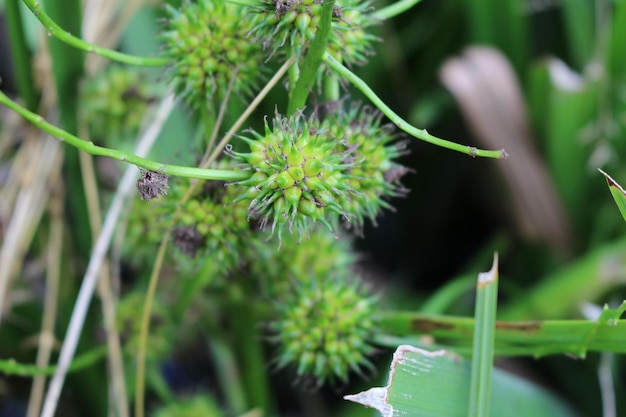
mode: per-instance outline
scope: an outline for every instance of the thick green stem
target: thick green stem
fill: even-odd
[[[463,145],[435,137],[423,129],[419,129],[411,125],[394,112],[377,96],[365,82],[327,53],[323,58],[330,68],[346,79],[362,92],[367,98],[401,130],[416,138],[441,147],[463,153],[473,157],[483,157],[499,159],[504,159],[509,156],[504,149],[498,150],[483,150],[470,146]]]
[[[142,57],[130,55],[94,45],[72,35],[61,27],[48,15],[41,8],[39,2],[32,0],[23,0],[24,4],[31,10],[34,15],[42,24],[50,35],[75,48],[83,51],[93,53],[121,63],[139,66],[161,66],[168,63],[168,59],[163,57]],[[58,2],[64,6],[65,2]]]
[[[325,0],[321,14],[319,26],[314,39],[307,53],[301,68],[300,75],[291,94],[288,106],[287,116],[293,115],[296,111],[304,106],[310,90],[314,82],[321,64],[331,32],[333,5],[334,7],[334,0]]]
[[[252,174],[247,171],[242,171],[207,169],[170,165],[164,164],[143,158],[128,152],[114,149],[105,148],[83,140],[47,122],[39,115],[24,108],[13,101],[0,91],[0,103],[4,104],[38,127],[52,136],[92,155],[99,156],[103,156],[129,163],[148,170],[158,172],[169,175],[192,178],[227,181],[236,181],[246,179]]]

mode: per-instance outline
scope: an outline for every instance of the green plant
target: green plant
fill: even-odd
[[[71,0],[65,14],[57,3],[22,0],[56,43],[49,53],[54,67],[39,84],[32,79],[29,28],[23,27],[17,0],[6,0],[20,102],[0,91],[1,103],[80,154],[69,153],[61,176],[60,144],[32,136],[19,145],[0,139],[0,161],[9,160],[16,173],[25,154],[36,172],[32,191],[11,176],[1,194],[13,215],[0,233],[3,240],[0,273],[0,341],[0,370],[9,375],[33,376],[29,415],[40,414],[44,376],[54,371],[40,415],[49,417],[76,392],[86,403],[73,406],[81,414],[129,416],[132,402],[135,416],[277,414],[283,410],[317,403],[320,415],[358,413],[357,408],[326,407],[327,399],[318,392],[291,396],[294,381],[316,388],[349,384],[386,366],[377,354],[397,347],[385,401],[374,387],[372,405],[388,416],[397,408],[416,415],[505,415],[509,398],[523,398],[533,413],[573,415],[567,401],[587,411],[597,410],[596,397],[571,394],[563,402],[540,387],[494,369],[493,356],[588,355],[604,355],[624,354],[624,306],[606,308],[583,320],[578,315],[581,302],[616,302],[622,300],[624,245],[608,203],[599,197],[586,167],[599,159],[620,179],[624,174],[618,162],[624,138],[617,128],[626,109],[619,92],[626,80],[618,35],[597,33],[596,51],[584,42],[589,25],[571,25],[578,15],[569,3],[561,6],[578,68],[593,58],[607,67],[604,77],[579,77],[575,89],[562,88],[550,65],[531,65],[524,25],[513,0],[490,6],[486,2],[414,7],[416,0],[403,0],[386,6],[366,1],[174,0],[137,12],[126,5],[106,20],[79,22],[80,1]],[[505,149],[485,150],[442,139],[419,128],[452,113],[452,100],[430,78],[439,64],[462,45],[450,40],[460,27],[468,27],[473,40],[502,47],[524,84],[533,127],[546,138],[537,152],[558,200],[571,221],[570,240],[559,247],[533,240],[532,228],[521,220],[517,235],[501,224],[486,244],[473,228],[471,263],[459,272],[457,248],[466,231],[486,210],[496,188],[484,176],[468,181],[466,160],[418,145],[411,137],[473,157],[507,158]],[[455,94],[473,128],[483,120],[501,121],[499,137],[526,137],[525,113],[508,118],[508,101],[494,93],[512,91],[500,86],[466,95]],[[436,275],[450,280],[436,292],[413,290],[407,265],[437,257]],[[20,351],[24,338],[39,331],[54,334],[54,327],[68,329],[55,368],[49,367],[51,347],[42,336],[37,355]],[[387,246],[390,260],[400,248],[411,254],[402,268],[384,270],[367,256],[375,241]],[[471,277],[496,249],[506,265],[479,276],[474,317],[464,295],[474,287]],[[47,275],[45,301],[22,279],[45,259]],[[381,76],[381,63],[392,67],[412,55],[417,47],[420,60],[399,78]],[[433,374],[422,382],[433,385],[415,402],[405,404],[424,368]],[[624,2],[616,2],[613,15],[594,12],[618,28],[626,27]],[[505,147],[516,152],[507,162],[523,173],[526,148],[513,141]],[[110,395],[102,395],[104,362],[97,334],[105,334]],[[494,117],[462,101],[486,97],[493,101]],[[8,115],[0,120],[0,129],[10,136],[22,133]],[[569,367],[557,364],[555,387],[566,387]],[[402,230],[418,230],[424,243],[414,250]],[[532,200],[535,189],[520,180],[513,193]],[[607,175],[612,194],[623,210],[623,189]],[[462,230],[441,249],[439,229]],[[177,372],[197,379],[190,388],[176,385]],[[56,85],[60,118],[50,108],[50,94]],[[479,215],[464,217],[482,191]],[[124,203],[134,182],[142,198]],[[80,288],[71,278],[89,262]],[[413,113],[402,107],[404,93],[417,105]],[[88,309],[96,290],[103,310]],[[497,284],[504,293],[496,322]],[[430,129],[456,134],[449,123]],[[99,205],[112,201],[104,222]],[[494,29],[494,20],[511,22],[506,28]],[[410,39],[403,56],[396,55],[400,45]],[[485,166],[489,161],[476,159],[471,167]],[[77,36],[81,25],[89,43]],[[127,31],[120,41],[117,23]],[[411,199],[411,210],[398,197]],[[116,171],[127,164],[123,179]],[[512,218],[523,219],[517,206]],[[102,58],[118,63],[105,67]],[[568,139],[579,133],[580,144]]]

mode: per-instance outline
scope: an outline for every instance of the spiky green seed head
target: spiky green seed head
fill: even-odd
[[[147,344],[146,357],[149,362],[156,362],[165,358],[171,353],[176,333],[176,329],[170,309],[159,297],[155,297],[152,304],[150,320],[150,331]],[[145,299],[145,291],[133,291],[121,298],[116,311],[116,324],[121,336],[124,347],[124,353],[130,357],[135,357],[140,341],[141,317]]]
[[[190,397],[177,399],[157,409],[152,415],[154,417],[221,417],[225,414],[220,409],[214,399],[205,394],[197,394]]]
[[[103,71],[85,80],[81,85],[80,94],[81,98],[80,117],[86,121],[92,141],[106,141],[110,145],[118,146],[134,138],[138,132],[143,118],[150,102],[159,94],[147,81],[142,73],[135,68],[112,65]]]
[[[283,244],[280,251],[261,240],[254,240],[254,261],[250,263],[251,276],[259,277],[261,284],[261,289],[265,296],[271,299],[276,299],[290,293],[294,283],[315,280],[331,275],[345,277],[353,275],[353,266],[358,256],[353,251],[350,239],[342,234],[336,239],[326,231],[316,227],[305,237],[299,241],[299,237],[290,234],[284,235]]]
[[[263,0],[263,5],[254,9],[260,14],[260,18],[252,33],[272,54],[285,50],[285,45],[289,46],[298,53],[303,53],[309,47],[317,32],[321,16],[323,0]],[[377,23],[370,13],[372,8],[370,1],[356,0],[337,0],[333,8],[332,21],[332,28],[327,50],[332,55],[348,64],[364,64],[373,52],[372,44],[378,38],[369,32],[371,26]]]
[[[294,287],[292,296],[283,298],[277,306],[278,310],[276,319],[268,325],[279,347],[278,368],[294,365],[299,378],[315,378],[320,386],[324,381],[346,380],[350,371],[361,372],[362,366],[372,367],[367,357],[375,351],[369,342],[376,329],[375,323],[372,318],[376,308],[376,298],[365,291],[363,287],[347,278],[329,275],[305,282],[298,282]]]
[[[260,45],[247,35],[253,29],[255,20],[245,8],[219,0],[199,0],[195,2],[184,0],[179,10],[167,5],[168,22],[166,29],[161,36],[164,46],[164,55],[170,58],[172,62],[170,74],[176,93],[182,96],[193,108],[202,109],[208,104],[221,101],[227,93],[232,81],[232,92],[235,96],[240,95],[249,96],[264,73],[263,64],[265,58]]]
[[[174,220],[172,240],[176,249],[173,255],[173,259],[182,272],[192,272],[202,263],[203,272],[210,274],[216,278],[223,277],[240,266],[242,260],[247,259],[251,241],[255,234],[248,220],[248,204],[244,202],[232,202],[240,194],[231,187],[226,187],[222,181],[206,181],[189,200],[182,205],[179,216],[174,219],[173,215],[189,186],[188,181],[172,183],[168,194],[158,199],[147,202],[137,200],[132,208],[125,240],[125,255],[135,263],[145,264],[153,261],[154,255],[170,224]],[[231,169],[233,165],[222,161],[216,168],[223,169]]]
[[[230,187],[225,187],[222,182],[206,182],[203,190],[191,200],[184,204],[181,215],[176,223],[173,236],[174,245],[183,253],[190,256],[195,256],[213,265],[207,265],[206,269],[212,270],[216,275],[223,276],[237,268],[243,259],[247,258],[250,250],[250,242],[253,238],[254,233],[248,220],[247,203],[232,202],[239,194]]]
[[[235,152],[232,147],[227,147],[227,153],[240,163],[240,168],[254,172],[249,179],[232,184],[241,190],[234,202],[249,201],[249,217],[260,219],[261,228],[270,222],[272,234],[277,233],[280,240],[285,231],[294,232],[300,237],[305,236],[309,226],[314,223],[322,224],[332,231],[332,224],[339,214],[348,218],[352,215],[344,209],[341,202],[343,197],[347,197],[354,191],[348,183],[351,178],[348,174],[349,164],[345,163],[350,157],[350,149],[326,129],[320,129],[319,124],[314,118],[307,119],[300,113],[288,118],[277,114],[271,127],[266,119],[264,135],[252,131],[253,137],[240,138],[250,146],[250,153]]]
[[[348,195],[340,196],[341,204],[349,212],[354,214],[356,226],[360,228],[366,217],[374,222],[382,208],[393,209],[387,200],[391,198],[404,196],[408,191],[399,181],[410,170],[399,163],[397,159],[408,152],[404,142],[398,142],[392,125],[383,125],[381,113],[369,107],[362,107],[357,104],[352,106],[346,111],[340,110],[333,115],[327,116],[322,126],[330,131],[334,136],[340,139],[350,151],[350,158],[343,162],[350,166],[347,170],[349,186],[357,191]]]

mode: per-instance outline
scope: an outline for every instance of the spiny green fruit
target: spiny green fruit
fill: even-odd
[[[169,355],[173,347],[173,341],[175,340],[176,328],[168,306],[163,303],[159,297],[155,297],[152,306],[150,320],[150,331],[148,338],[146,356],[149,361],[156,361],[161,360]],[[122,297],[118,305],[116,315],[116,324],[124,344],[124,352],[131,357],[135,357],[139,344],[142,312],[145,300],[145,292],[133,291]]]
[[[366,106],[361,106],[357,103],[353,105],[346,111],[341,110],[332,115],[326,117],[322,126],[332,132],[335,137],[340,138],[347,148],[351,150],[350,159],[343,162],[349,165],[347,172],[349,177],[347,181],[349,186],[357,192],[346,195],[338,196],[346,211],[353,213],[357,227],[361,227],[366,217],[375,223],[375,219],[382,208],[393,209],[386,199],[403,196],[409,191],[400,183],[400,179],[411,170],[396,162],[397,158],[407,153],[405,142],[398,142],[392,124],[382,125],[382,113]]]
[[[239,266],[242,260],[246,259],[254,233],[248,220],[248,206],[245,202],[233,203],[233,199],[238,195],[237,190],[224,186],[224,182],[206,181],[183,206],[173,225],[173,242],[179,253],[174,259],[183,272],[189,267],[194,268],[186,258],[194,257],[196,269],[200,261],[204,271],[216,277],[225,275]],[[157,200],[146,202],[137,200],[132,208],[125,241],[127,257],[136,262],[151,262],[158,246],[161,242],[171,222],[177,206],[188,188],[188,182],[179,183],[173,182],[167,195],[162,196]],[[217,168],[224,169],[232,168],[231,164],[221,162]]]
[[[222,417],[224,414],[219,408],[214,399],[205,394],[197,394],[188,398],[177,399],[170,403],[157,409],[152,415],[154,417]]]
[[[260,240],[254,240],[254,261],[250,263],[251,275],[260,279],[263,293],[271,299],[282,296],[291,292],[291,288],[299,282],[306,282],[330,275],[336,276],[347,277],[353,274],[353,266],[357,259],[357,255],[353,251],[350,239],[342,235],[337,239],[323,230],[317,228],[309,232],[308,236],[299,241],[297,237],[289,234],[284,237],[283,245],[280,251]]]
[[[299,377],[311,377],[317,379],[319,385],[328,380],[332,381],[338,379],[345,381],[350,371],[360,372],[362,365],[372,367],[366,356],[373,353],[374,349],[368,342],[376,330],[375,323],[372,318],[376,308],[376,298],[370,295],[357,283],[346,277],[329,275],[305,282],[298,282],[292,295],[286,297],[276,304],[279,311],[275,320],[268,325],[273,334],[273,339],[279,344],[278,368],[291,364],[295,365]]]
[[[255,11],[259,12],[261,17],[253,32],[266,49],[271,49],[272,53],[283,49],[286,43],[298,53],[305,51],[315,37],[319,26],[323,0],[263,0],[261,7],[255,7]],[[337,0],[333,8],[332,21],[332,29],[327,49],[329,53],[349,64],[363,64],[367,62],[367,57],[373,53],[371,43],[378,38],[368,32],[370,26],[377,22],[370,13],[372,7],[370,1],[356,0]]]
[[[183,207],[182,214],[176,224],[173,237],[175,246],[188,255],[195,256],[199,254],[204,262],[210,262],[209,269],[220,275],[226,274],[239,266],[242,260],[246,258],[250,248],[249,244],[253,237],[254,233],[248,220],[247,204],[232,202],[239,194],[230,187],[225,187],[223,182],[207,182],[202,192],[186,203]]]
[[[251,95],[256,84],[264,72],[263,65],[265,59],[260,45],[248,36],[255,23],[255,16],[250,15],[246,8],[220,0],[199,0],[195,2],[184,0],[179,10],[167,5],[168,23],[161,37],[164,42],[164,55],[172,59],[172,67],[170,73],[177,94],[182,95],[191,106],[202,109],[213,101],[223,99],[232,83],[232,91],[234,95]]]
[[[81,85],[81,100],[80,115],[82,119],[86,121],[92,140],[109,140],[116,143],[135,138],[149,104],[157,94],[147,81],[141,72],[135,68],[113,65],[92,77],[85,80]]]
[[[252,130],[253,138],[241,137],[250,147],[250,153],[235,152],[232,147],[227,147],[227,153],[242,163],[242,169],[254,171],[250,178],[236,183],[237,188],[248,187],[233,202],[249,201],[249,217],[261,218],[261,228],[271,221],[272,234],[277,231],[280,240],[285,229],[296,232],[300,237],[304,235],[311,222],[319,222],[332,231],[332,223],[338,214],[348,218],[352,215],[342,207],[340,197],[346,197],[354,192],[348,182],[350,164],[345,162],[350,158],[350,149],[327,129],[322,129],[314,118],[306,119],[301,112],[289,118],[277,114],[271,128],[266,119],[264,136]]]

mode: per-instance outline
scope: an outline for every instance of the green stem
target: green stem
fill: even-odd
[[[412,136],[416,138],[441,147],[463,153],[473,157],[483,157],[499,159],[505,159],[509,156],[504,149],[498,150],[484,150],[469,146],[463,145],[435,137],[431,135],[424,129],[419,129],[411,125],[390,109],[371,89],[366,82],[361,79],[327,53],[322,59],[335,71],[350,82],[357,88],[384,114],[400,129]]]
[[[39,367],[33,364],[25,364],[19,363],[12,359],[0,360],[0,371],[9,376],[14,375],[24,377],[32,377],[38,375],[53,375],[57,368],[56,366]],[[107,350],[106,346],[101,346],[86,352],[75,358],[68,369],[68,373],[72,373],[86,368],[92,366],[106,358]]]
[[[262,7],[264,4],[262,1],[258,0],[226,0],[226,3],[236,4],[242,6]]]
[[[601,351],[619,353],[626,353],[626,319],[619,319],[626,309],[626,302],[619,309],[604,309],[602,317],[596,321],[582,320],[512,321],[497,321],[495,327],[495,355],[514,356],[524,355],[538,357],[554,354],[567,354],[583,358],[588,351]],[[437,342],[437,348],[448,347],[461,354],[472,354],[472,336],[474,332],[475,322],[471,317],[425,314],[409,312],[382,312],[375,315],[380,334],[375,338],[375,342],[385,346],[395,347],[398,343],[419,344],[423,335],[432,335]]]
[[[168,59],[163,57],[142,57],[126,54],[98,46],[87,42],[77,37],[72,35],[59,26],[51,17],[44,12],[37,1],[33,0],[23,0],[24,4],[30,9],[33,14],[42,24],[50,35],[75,48],[87,52],[94,53],[112,60],[127,64],[139,66],[161,66],[168,63]]]
[[[129,152],[97,146],[91,142],[85,141],[45,121],[41,116],[26,109],[10,99],[4,93],[0,91],[0,103],[4,104],[41,129],[54,137],[67,143],[92,155],[99,156],[103,156],[129,163],[148,170],[158,172],[169,175],[192,178],[227,181],[236,181],[248,178],[252,173],[244,171],[205,169],[164,164],[137,156]]]
[[[14,73],[18,91],[27,108],[34,111],[38,103],[38,93],[35,88],[36,84],[33,77],[31,62],[31,52],[25,39],[21,13],[18,0],[6,0],[5,9],[9,34],[10,49]]]
[[[297,110],[302,108],[306,104],[306,100],[317,75],[317,73],[321,65],[331,31],[333,9],[335,0],[324,0],[320,18],[319,26],[314,39],[309,48],[302,65],[300,75],[291,94],[288,106],[287,116],[293,115]]]
[[[373,13],[372,13],[371,17],[376,20],[385,20],[391,18],[400,14],[406,11],[414,6],[422,0],[401,0],[397,1],[390,5]]]

